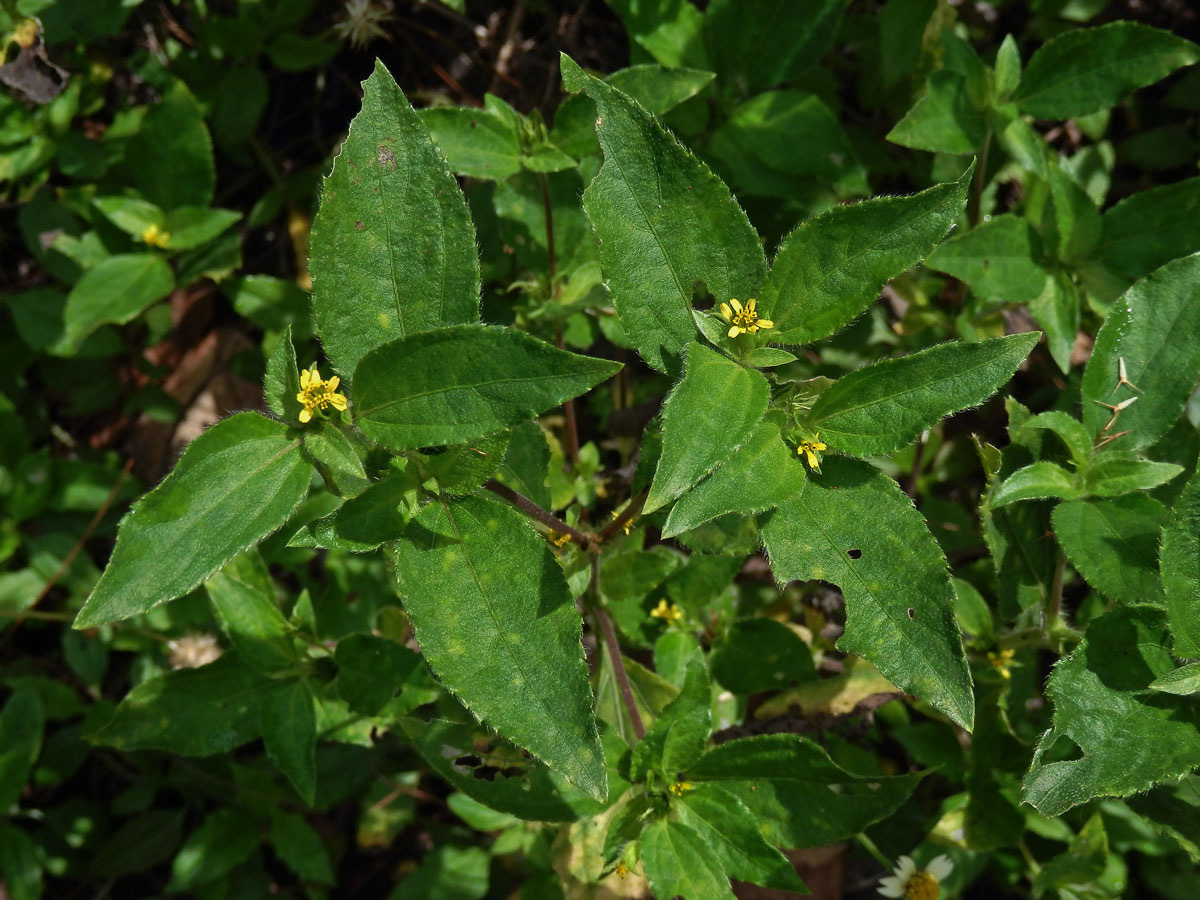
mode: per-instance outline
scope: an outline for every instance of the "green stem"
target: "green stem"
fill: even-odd
[[[891,870],[895,863],[882,853],[873,841],[864,833],[859,833],[856,838],[865,850],[879,862],[885,869]]]
[[[535,503],[507,486],[493,479],[489,479],[483,486],[507,501],[520,510],[558,533],[567,535],[584,549],[591,550],[595,542],[595,537],[577,530]]]

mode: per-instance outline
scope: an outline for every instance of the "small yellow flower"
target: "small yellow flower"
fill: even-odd
[[[691,790],[693,786],[690,782],[682,781],[670,785],[669,790],[674,796],[679,797],[685,792]]]
[[[807,463],[810,469],[820,474],[820,460],[816,452],[828,449],[826,443],[819,441],[819,433],[814,436],[812,440],[802,440],[797,448],[797,452]]]
[[[664,598],[659,601],[657,606],[650,612],[650,616],[662,619],[670,626],[680,621],[683,617],[683,612],[677,604],[669,604],[667,600]]]
[[[904,898],[904,900],[936,900],[941,894],[940,883],[946,879],[953,870],[953,864],[946,855],[941,854],[936,857],[922,870],[918,870],[912,858],[906,855],[900,857],[893,875],[882,878],[877,892],[887,898]]]
[[[165,249],[170,239],[170,235],[169,231],[162,229],[156,224],[150,224],[143,232],[141,236],[142,241],[148,245],[160,248]]]
[[[1006,648],[995,652],[989,651],[986,655],[989,662],[999,673],[1006,680],[1011,679],[1011,665],[1015,652],[1013,648]]]
[[[298,416],[300,423],[307,423],[312,419],[314,411],[324,411],[331,406],[340,411],[344,411],[347,407],[346,397],[336,391],[341,379],[336,375],[327,381],[322,380],[318,370],[315,366],[310,370],[303,370],[300,374],[300,384],[301,390],[296,396],[297,401],[301,403],[303,407]]]
[[[555,530],[551,529],[547,535],[547,538],[550,543],[557,548],[561,548],[570,542],[571,538],[569,534],[558,534]]]
[[[629,535],[631,531],[633,519],[632,518],[622,523],[622,528],[625,535]],[[620,518],[621,513],[614,509],[611,514],[612,518],[614,521]]]
[[[629,868],[624,861],[618,863],[614,871],[617,876],[623,879],[629,874]]]
[[[723,302],[720,305],[720,315],[730,326],[727,334],[729,338],[734,338],[744,333],[754,334],[761,329],[773,329],[773,321],[759,318],[756,308],[757,300],[752,298],[747,301],[744,307],[737,299],[731,299],[728,304]]]

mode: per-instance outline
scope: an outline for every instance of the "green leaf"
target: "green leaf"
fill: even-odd
[[[1178,779],[1200,764],[1200,712],[1191,697],[1176,697],[1149,689],[1152,682],[1176,667],[1171,657],[1164,612],[1147,608],[1118,609],[1091,623],[1082,646],[1056,664],[1045,689],[1054,706],[1053,727],[1041,738],[1023,785],[1022,799],[1046,816],[1056,816],[1081,803],[1102,796],[1127,796],[1145,791],[1157,783]],[[1043,760],[1061,738],[1069,741],[1083,753],[1078,758],[1053,761]]]
[[[997,52],[994,70],[994,87],[997,98],[1006,98],[1016,90],[1021,78],[1021,70],[1022,66],[1019,47],[1011,33],[1006,35]]]
[[[458,174],[472,177],[500,181],[519,171],[521,167],[520,137],[514,122],[490,111],[472,108],[453,108],[435,107],[418,111],[417,116],[446,157],[451,169]]]
[[[174,209],[167,213],[165,224],[167,235],[166,246],[168,250],[185,250],[197,247],[216,238],[241,219],[241,213],[234,210],[187,206]]]
[[[1112,271],[1132,281],[1142,277],[1173,259],[1200,251],[1200,176],[1138,192],[1126,198],[1104,213],[1101,220],[1101,237],[1090,256]]]
[[[1049,195],[1042,219],[1047,250],[1061,260],[1069,263],[1087,254],[1099,241],[1101,230],[1101,220],[1096,206],[1080,186],[1057,164],[1049,166],[1048,177]]]
[[[1155,462],[1141,459],[1132,454],[1116,452],[1102,455],[1087,469],[1085,481],[1088,493],[1093,496],[1106,497],[1116,496],[1137,491],[1147,491],[1172,480],[1184,471],[1184,467],[1171,463]]]
[[[281,526],[308,492],[311,470],[299,453],[299,441],[292,439],[284,425],[247,411],[218,423],[191,443],[173,472],[157,487],[138,501],[121,521],[111,561],[72,626],[82,628],[123,620],[188,593],[234,557]]]
[[[463,847],[446,845],[437,847],[428,853],[415,871],[400,881],[393,893],[389,895],[389,900],[411,897],[429,900],[481,900],[488,892],[491,858],[485,848],[474,846]]]
[[[643,739],[634,746],[631,765],[632,781],[643,781],[650,771],[657,771],[672,781],[681,777],[703,753],[704,746],[711,730],[711,690],[707,672],[702,660],[689,663],[681,691],[662,711],[654,721]]]
[[[835,764],[818,744],[794,734],[773,734],[733,740],[710,749],[689,772],[689,780],[698,786],[712,782],[740,799],[759,820],[761,833],[773,846],[796,847],[817,847],[845,840],[895,811],[908,797],[921,777],[916,774],[888,777],[862,777],[850,774]]]
[[[1096,811],[1071,841],[1066,851],[1046,862],[1034,878],[1034,890],[1039,894],[1052,888],[1073,885],[1086,885],[1092,883],[1104,873],[1108,856],[1108,842],[1101,813]]]
[[[133,183],[147,199],[167,211],[183,206],[206,207],[212,202],[216,180],[212,144],[199,103],[182,81],[172,79],[160,103],[148,110],[125,150],[124,165]]]
[[[92,203],[107,219],[127,234],[140,239],[145,231],[152,226],[163,228],[167,219],[164,212],[156,205],[140,198],[128,196],[119,195],[95,198]]]
[[[681,495],[721,463],[729,459],[733,452],[750,438],[766,411],[771,389],[760,372],[743,367],[724,356],[694,341],[687,346],[684,374],[665,401],[663,416],[663,449],[644,509],[648,514]]]
[[[1056,365],[1064,373],[1069,373],[1071,368],[1071,358],[1080,322],[1080,305],[1078,293],[1070,277],[1066,272],[1059,270],[1048,277],[1040,294],[1029,302],[1029,310],[1046,334],[1048,347]]]
[[[703,14],[688,0],[611,0],[608,5],[619,15],[632,43],[636,43],[664,66],[707,66],[707,57],[701,35],[704,22]]]
[[[215,617],[243,660],[253,668],[266,672],[274,672],[295,665],[297,658],[290,636],[287,623],[276,604],[274,596],[240,578],[236,565],[232,564],[206,580],[205,587],[210,599]]]
[[[459,186],[403,93],[380,62],[365,83],[362,111],[355,117],[330,176],[325,179],[320,210],[312,225],[310,266],[314,291],[313,312],[326,354],[342,377],[351,377],[363,355],[385,343],[434,328],[478,321],[480,277],[474,229]]]
[[[550,457],[550,452],[545,433],[535,421],[527,421],[517,425],[512,429],[509,445],[497,477],[502,482],[544,508],[551,507],[550,492],[546,482]]]
[[[963,154],[978,152],[987,133],[988,124],[985,112],[973,103],[969,93],[967,80],[961,73],[947,69],[937,69],[929,75],[922,95],[904,117],[886,136],[887,140],[910,148],[942,153]]]
[[[1096,28],[1068,30],[1047,42],[1034,53],[1026,66],[1014,99],[1022,112],[1042,118],[1061,119],[1083,116],[1112,107],[1135,90],[1160,80],[1176,69],[1200,61],[1200,47],[1169,32],[1132,22],[1114,22]]]
[[[564,86],[571,91],[583,90],[595,101],[598,112],[596,132],[604,153],[604,164],[583,195],[583,205],[600,245],[600,258],[611,297],[627,335],[650,366],[663,371],[677,367],[680,354],[695,335],[690,303],[697,283],[703,281],[709,292],[720,300],[752,298],[765,272],[765,261],[758,235],[726,186],[640,106],[616,88],[586,74],[565,55],[561,59]]]
[[[1166,599],[1176,655],[1187,658],[1200,657],[1200,475],[1193,474],[1171,511],[1170,519],[1163,530],[1160,559],[1162,584]]]
[[[42,702],[38,693],[31,688],[19,688],[11,694],[0,713],[0,809],[6,812],[18,802],[41,748],[45,715]]]
[[[772,512],[762,534],[775,578],[781,585],[793,580],[823,580],[838,585],[846,598],[847,623],[838,648],[870,660],[894,685],[928,702],[969,731],[974,713],[971,679],[954,613],[954,592],[941,550],[930,534],[924,519],[892,479],[863,462],[828,456],[821,476],[810,479],[801,493]]]
[[[0,872],[11,900],[41,900],[43,888],[42,849],[23,829],[4,821],[0,821]]]
[[[495,748],[495,759],[490,755],[498,740],[483,729],[437,719],[426,722],[418,719],[400,718],[396,725],[435,772],[456,788],[490,807],[531,821],[566,822],[601,812],[604,806],[571,787],[565,779],[536,761],[523,758],[505,744]],[[619,785],[610,785],[615,796]],[[491,771],[480,771],[480,766],[488,766]]]
[[[742,94],[755,93],[785,81],[790,81],[816,64],[832,42],[846,5],[846,0],[812,0],[804,5],[803,12],[771,0],[712,0],[706,11],[704,29],[710,59],[721,80],[719,85]]]
[[[990,505],[992,509],[998,509],[1010,504],[1024,500],[1052,498],[1074,500],[1086,494],[1086,490],[1077,484],[1075,476],[1054,462],[1039,461],[1017,470],[998,484],[991,494]]]
[[[219,879],[250,856],[260,843],[259,826],[254,816],[247,815],[245,811],[234,807],[226,807],[209,814],[199,828],[190,834],[173,861],[171,879],[165,889],[169,892],[181,892]]]
[[[797,360],[796,355],[773,347],[760,347],[753,350],[745,356],[744,361],[747,365],[757,367],[772,367],[786,364]]]
[[[127,821],[97,848],[87,874],[92,877],[115,878],[146,871],[173,857],[179,847],[185,810],[181,809],[154,809]]]
[[[652,893],[659,898],[684,897],[688,900],[733,900],[734,896],[727,877],[710,846],[697,832],[679,822],[663,819],[650,824],[642,834],[640,845],[641,858]]]
[[[869,193],[865,171],[837,115],[815,94],[793,90],[779,90],[762,93],[737,107],[714,133],[708,149],[724,166],[739,189],[762,196],[778,196],[782,187],[789,193],[802,195],[813,190],[814,179],[825,185],[837,186],[839,193]],[[796,154],[796,146],[805,146],[804,154]]]
[[[581,623],[561,570],[542,538],[512,509],[478,496],[450,503],[431,502],[410,525],[396,548],[396,572],[403,601],[425,658],[444,685],[478,718],[558,771],[591,796],[602,800],[607,791],[604,762],[592,712],[592,698],[580,640]]]
[[[1189,695],[1200,693],[1200,663],[1192,663],[1170,671],[1156,679],[1148,686],[1153,690],[1176,695]]]
[[[1070,501],[1055,507],[1052,520],[1055,536],[1071,563],[1093,587],[1116,600],[1129,604],[1164,603],[1164,597],[1159,578],[1158,544],[1160,530],[1167,515],[1162,504],[1142,494],[1131,494],[1111,499]]]
[[[926,266],[949,274],[965,282],[979,299],[988,302],[1023,303],[1031,301],[1042,293],[1049,275],[1035,260],[1041,253],[1035,230],[1023,219],[1014,215],[999,215],[936,247],[926,260]]]
[[[712,519],[727,513],[750,515],[770,509],[794,495],[803,488],[806,477],[803,465],[797,456],[781,439],[779,428],[775,423],[762,422],[743,444],[709,477],[681,496],[672,509],[661,534],[666,538],[691,530]]]
[[[944,237],[963,208],[972,168],[957,182],[941,184],[910,197],[877,198],[844,207],[837,207],[798,226],[782,243],[758,297],[760,313],[774,322],[771,343],[806,344],[834,334],[874,302],[887,281],[917,264]]]
[[[493,476],[502,464],[509,444],[510,432],[506,429],[477,439],[469,444],[455,446],[426,458],[425,467],[436,480],[440,491],[450,494],[459,495],[472,493]]]
[[[675,107],[699,93],[715,78],[714,73],[690,68],[673,68],[657,65],[634,65],[614,72],[605,79],[608,83],[637,102],[654,116],[662,116]]]
[[[303,448],[305,457],[311,460],[324,479],[328,490],[337,496],[352,498],[360,494],[370,486],[360,455],[350,440],[335,423],[330,420],[319,418],[302,431]]]
[[[368,716],[377,716],[398,689],[420,666],[420,657],[407,647],[389,639],[367,634],[352,634],[340,640],[335,650],[335,657],[338,667],[337,690],[353,711]]]
[[[1111,418],[1113,411],[1101,404],[1115,404],[1136,397],[1135,402],[1122,410],[1108,433],[1130,432],[1111,443],[1115,449],[1134,450],[1150,445],[1167,432],[1184,407],[1200,375],[1200,342],[1194,338],[1200,331],[1200,253],[1168,263],[1134,284],[1115,304],[1097,335],[1082,381],[1083,420],[1092,435],[1099,435]],[[1122,359],[1126,377],[1138,390],[1118,385]]]
[[[316,798],[316,717],[313,694],[307,684],[300,680],[277,685],[260,707],[260,725],[267,757],[287,778],[305,804],[314,805]]]
[[[1041,429],[1050,430],[1058,436],[1068,450],[1076,467],[1083,470],[1091,464],[1093,445],[1092,440],[1085,427],[1074,417],[1061,411],[1051,410],[1034,416],[1026,420],[1020,427],[1024,429]]]
[[[356,369],[354,412],[357,423],[369,437],[394,449],[409,449],[468,441],[524,421],[586,391],[615,374],[621,364],[565,352],[520,331],[481,325],[466,325],[412,335],[390,343],[367,354]]]
[[[289,546],[335,549],[361,553],[370,551],[399,537],[410,518],[408,504],[417,486],[407,474],[394,472],[382,481],[374,484],[358,496],[346,502],[328,515],[308,524],[289,541]]]
[[[96,328],[105,323],[123,324],[133,319],[146,308],[169,294],[175,286],[174,275],[165,261],[154,253],[133,253],[110,256],[85,273],[69,292],[63,314],[66,342],[76,350]]]
[[[284,863],[303,880],[310,883],[333,886],[336,882],[334,870],[324,838],[300,815],[275,809],[272,814],[269,841],[275,852]]]
[[[712,849],[715,857],[728,876],[735,879],[785,891],[808,892],[792,863],[763,837],[758,819],[737,797],[713,783],[704,783],[683,792],[678,802],[673,804],[681,823],[693,829]]]
[[[1031,332],[971,343],[946,343],[903,357],[873,364],[841,377],[815,401],[807,421],[808,427],[821,433],[829,449],[859,456],[888,454],[904,447],[945,416],[982,403],[1008,381],[1038,341],[1039,333]]]
[[[117,707],[112,719],[88,738],[94,743],[112,747],[125,752],[142,749],[156,749],[187,756],[207,756],[226,752],[260,736],[260,708],[272,697],[277,684],[251,669],[234,654],[225,654],[218,660],[201,668],[175,670],[144,682],[130,691]]]
[[[1130,798],[1125,802],[1137,813],[1147,818],[1156,830],[1168,834],[1178,842],[1195,864],[1200,862],[1200,776],[1188,775],[1175,784],[1160,786],[1147,793]]]
[[[755,617],[735,620],[726,639],[713,649],[711,664],[714,678],[728,690],[741,694],[783,689],[804,682],[816,681],[818,677],[808,645],[787,625],[768,618]]]
[[[286,423],[298,422],[301,405],[296,398],[300,390],[298,369],[292,337],[292,325],[288,323],[267,360],[264,381],[264,393],[269,410]]]

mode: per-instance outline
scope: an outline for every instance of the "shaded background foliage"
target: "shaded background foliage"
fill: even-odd
[[[303,362],[317,353],[309,318],[305,261],[318,184],[362,99],[361,84],[380,58],[416,106],[479,105],[487,92],[551,121],[560,101],[559,52],[602,73],[647,59],[612,9],[602,4],[394,4],[384,37],[354,48],[328,30],[348,15],[340,4],[141,3],[135,6],[39,4],[49,59],[81,87],[82,101],[63,127],[51,108],[7,100],[15,134],[25,108],[58,142],[13,163],[28,142],[5,136],[10,168],[0,169],[3,299],[48,289],[70,263],[43,236],[81,230],[51,202],[86,203],[88,183],[119,186],[135,172],[137,153],[111,170],[96,169],[81,146],[123,126],[120,111],[159,104],[181,78],[201,107],[214,144],[214,206],[242,214],[232,233],[176,263],[185,276],[146,315],[102,327],[104,348],[51,353],[58,334],[29,304],[0,302],[0,353],[6,361],[0,422],[6,511],[0,529],[3,683],[18,696],[38,695],[40,709],[5,706],[6,723],[44,718],[47,727],[30,783],[17,788],[23,815],[4,827],[38,834],[40,856],[27,859],[10,829],[0,855],[12,897],[25,896],[14,873],[45,867],[45,897],[106,890],[127,897],[188,890],[204,897],[260,896],[270,888],[343,897],[384,896],[403,874],[405,896],[554,896],[564,839],[478,805],[431,774],[409,746],[365,733],[322,749],[314,816],[263,763],[261,746],[242,747],[226,761],[90,749],[79,737],[98,728],[129,689],[168,667],[205,661],[212,622],[205,598],[193,596],[153,613],[142,626],[79,634],[63,624],[89,593],[110,550],[117,519],[134,497],[168,471],[182,446],[219,418],[240,409],[261,407],[266,356],[289,326]],[[960,174],[934,171],[934,158],[883,141],[908,109],[921,78],[906,70],[886,84],[869,65],[889,35],[879,27],[885,3],[851,3],[823,68],[802,85],[828,100],[862,163],[831,201],[915,191]],[[1107,132],[1117,155],[1106,203],[1195,175],[1197,77],[1187,70],[1149,87],[1115,113]],[[866,771],[885,773],[926,766],[963,767],[961,749],[930,724],[893,720],[890,734],[874,732],[868,701],[851,717],[826,711],[798,720],[789,705],[728,731],[780,729],[824,735],[847,760],[879,752]],[[722,108],[703,99],[677,109],[667,121],[734,186],[771,253],[794,223],[832,203],[806,181],[781,201],[777,182],[752,184],[754,166],[720,143]],[[343,605],[346,621],[368,621],[394,598],[381,564],[352,557],[332,558],[267,542],[274,577],[295,595],[308,588],[325,614]],[[974,461],[937,454],[933,446],[924,463],[910,451],[896,460],[953,563],[968,567],[987,553],[975,542],[955,539],[983,482]],[[951,12],[988,59],[1006,33],[1016,35],[1023,55],[1075,22],[1059,16],[1068,3],[953,3]],[[1130,859],[1129,889],[1186,897],[1195,880],[1185,859],[1121,808],[1108,809],[1108,842]],[[468,181],[467,190],[485,254],[484,318],[506,324],[514,318],[508,288],[531,258],[487,217],[490,186]],[[948,277],[931,307],[914,310],[892,299],[890,311],[909,350],[948,334],[968,292],[964,283]],[[1127,18],[1200,40],[1200,14],[1183,0],[1073,4],[1094,14],[1088,25]],[[935,773],[899,813],[872,833],[889,854],[908,850],[938,821],[946,786]],[[607,423],[618,439],[637,437],[669,386],[627,351],[613,350],[626,364],[627,401]],[[1079,390],[1042,348],[1008,389],[1026,405],[1040,410]],[[595,446],[574,468],[584,506],[633,477],[612,445]],[[999,446],[1006,441],[1003,403],[994,402],[951,420],[937,440],[962,447],[972,432]],[[998,722],[983,720],[975,739],[994,738],[996,768],[1023,770],[1027,754]],[[1010,853],[964,896],[1021,895]],[[1053,657],[1033,654],[1012,680],[1035,707]],[[814,630],[841,628],[837,592],[820,587],[809,596]],[[847,895],[870,893],[879,865],[862,851],[849,860]],[[580,412],[579,440],[601,442],[610,400],[602,397]],[[1069,121],[1040,128],[1053,150],[1070,154],[1086,141]],[[869,320],[838,346],[852,365],[862,360]],[[1066,584],[1065,609],[1097,603],[1082,577]],[[998,186],[994,213],[1019,206],[1021,185],[1014,179]],[[767,572],[751,562],[737,576],[747,590],[770,591]],[[1047,826],[1031,840],[1036,857],[1072,835]],[[396,674],[432,700],[437,690],[400,664]],[[259,817],[222,805],[232,791]],[[1008,325],[1028,326],[1022,310],[1005,309]],[[1094,336],[1100,316],[1085,312],[1084,333]],[[981,795],[998,788],[972,768]],[[213,26],[242,11],[251,24]],[[1073,842],[1085,870],[1097,859]],[[98,220],[116,246],[119,225]]]

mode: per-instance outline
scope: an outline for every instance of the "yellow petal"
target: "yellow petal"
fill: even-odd
[[[743,329],[736,325],[732,325],[726,334],[730,338],[735,338],[743,332]]]
[[[312,409],[306,407],[299,412],[299,421],[302,423],[308,423],[312,417]]]
[[[747,302],[746,308],[749,313],[754,314],[755,312],[757,302],[755,298],[750,298]]]
[[[732,312],[729,305],[726,303],[720,303],[720,314],[727,322],[732,320]]]
[[[735,311],[738,313],[742,313],[743,307],[739,300],[731,298],[730,303]]]
[[[758,327],[764,329],[769,329],[773,328],[773,321],[764,319],[759,319],[757,322]]]
[[[303,390],[307,390],[311,380],[311,376],[309,370],[306,369],[301,371],[300,376],[300,385]]]
[[[335,375],[326,383],[327,390],[331,392],[336,390],[340,382],[340,377]]]
[[[335,408],[343,412],[347,407],[347,401],[344,395],[335,393],[331,393],[327,395],[328,402]]]

